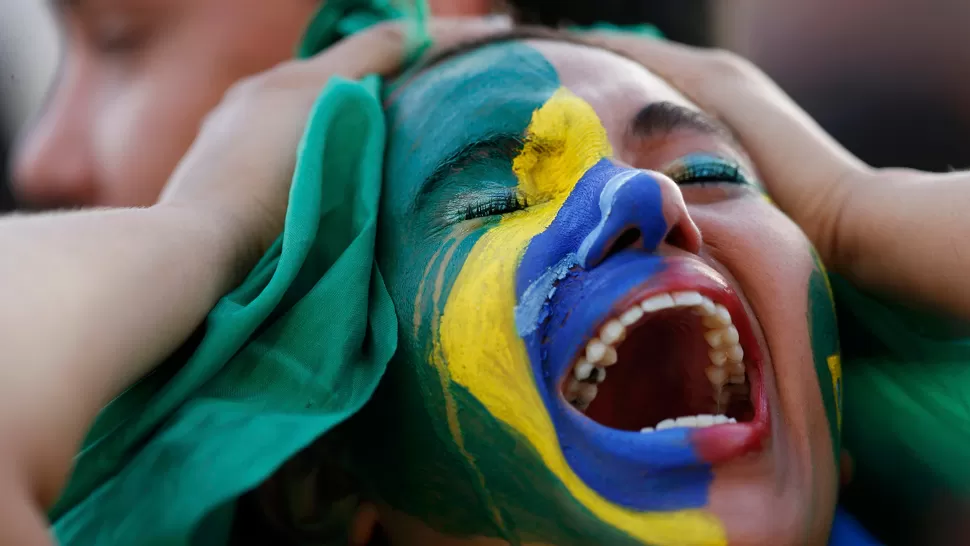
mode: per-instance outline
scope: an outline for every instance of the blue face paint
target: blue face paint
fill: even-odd
[[[601,427],[577,411],[560,396],[560,380],[570,370],[598,324],[613,311],[615,305],[664,269],[663,258],[649,252],[661,245],[668,229],[662,210],[662,194],[658,182],[645,172],[619,167],[605,159],[589,170],[578,182],[550,226],[531,241],[520,264],[516,281],[518,300],[517,317],[542,396],[554,423],[562,449],[571,468],[592,488],[612,502],[640,510],[669,510],[704,507],[712,475],[711,468],[700,460],[690,444],[689,429],[671,429],[646,435]],[[622,249],[611,255],[618,237],[633,230],[638,231],[640,251]]]

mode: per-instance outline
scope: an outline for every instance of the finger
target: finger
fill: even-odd
[[[679,44],[647,36],[600,32],[583,33],[583,38],[591,43],[623,54],[639,62],[658,75],[666,79],[673,80],[688,72],[690,68],[700,64],[703,50],[690,46]]]
[[[817,186],[866,170],[867,166],[838,143],[772,81],[752,64],[732,54],[696,48],[649,38],[626,36],[598,36],[601,43],[630,57],[665,79],[703,108],[722,120],[732,129],[755,163],[781,207],[795,206],[790,200],[805,195],[805,185]],[[784,185],[771,182],[785,180]]]
[[[432,20],[429,29],[432,40],[431,46],[425,53],[425,57],[435,55],[461,44],[473,42],[498,34],[510,31],[513,27],[510,18],[501,18],[464,18],[436,19]]]

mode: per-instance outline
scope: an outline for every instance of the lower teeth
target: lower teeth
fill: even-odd
[[[737,423],[736,419],[727,417],[726,415],[720,414],[716,415],[702,415],[681,417],[674,419],[667,419],[657,424],[656,427],[648,427],[641,429],[640,433],[646,433],[668,429],[677,428],[703,428],[716,425],[731,423]]]

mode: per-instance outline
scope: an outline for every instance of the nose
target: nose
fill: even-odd
[[[56,95],[41,116],[25,134],[16,149],[13,166],[13,192],[20,203],[33,207],[53,207],[73,205],[80,206],[94,204],[96,189],[89,125],[84,117],[88,108],[60,94],[60,98]]]
[[[633,247],[655,252],[666,244],[694,254],[699,253],[702,243],[701,233],[690,217],[680,189],[669,177],[657,172],[633,169],[623,169],[611,176],[602,187],[598,201],[600,221],[583,242],[579,251],[579,259],[587,269],[593,268],[615,252]]]

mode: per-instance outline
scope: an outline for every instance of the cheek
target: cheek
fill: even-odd
[[[805,330],[807,326],[806,314],[806,296],[810,277],[815,267],[811,246],[803,232],[781,212],[759,197],[740,197],[697,206],[689,206],[689,212],[701,231],[705,246],[715,259],[726,266],[741,285],[764,327],[776,329],[780,323],[790,329]],[[760,315],[771,312],[771,320]]]
[[[832,382],[825,363],[838,348],[828,344],[819,345],[817,319],[831,317],[831,304],[818,289],[819,274],[811,246],[802,231],[778,210],[759,198],[748,197],[691,207],[691,215],[702,231],[705,244],[713,257],[727,268],[740,285],[760,324],[768,347],[778,398],[772,411],[775,424],[784,428],[785,448],[775,453],[772,465],[788,469],[793,488],[792,505],[776,498],[779,514],[803,514],[813,503],[817,514],[822,512],[817,503],[828,503],[834,499],[835,470],[833,452],[837,447],[837,435],[832,435],[829,425],[832,420],[828,412]],[[762,484],[763,500],[778,497],[768,482]],[[820,314],[819,302],[830,307]],[[745,483],[750,490],[759,489],[754,483]],[[825,370],[818,369],[820,361]]]
[[[803,233],[793,222],[772,206],[757,198],[743,198],[700,207],[692,216],[699,225],[712,255],[727,268],[740,284],[758,319],[766,339],[779,392],[781,410],[794,437],[804,439],[800,455],[825,456],[825,451],[816,447],[829,444],[826,414],[828,405],[821,393],[831,391],[831,381],[827,370],[817,370],[816,361],[826,361],[838,348],[819,345],[818,318],[831,316],[831,304],[818,289],[820,277],[811,246]]]

